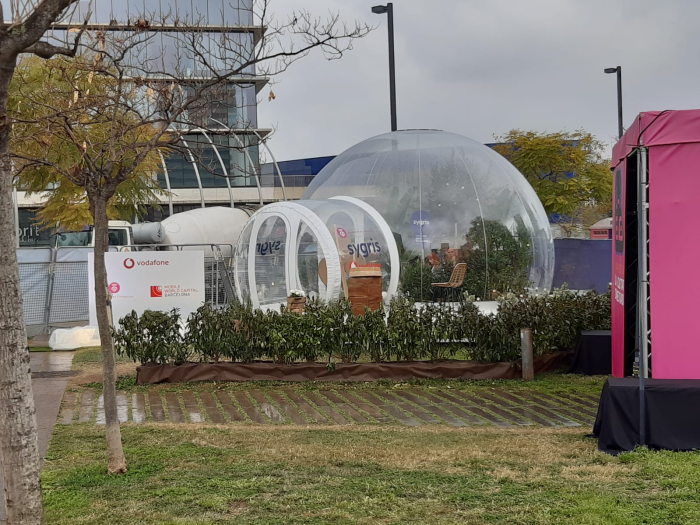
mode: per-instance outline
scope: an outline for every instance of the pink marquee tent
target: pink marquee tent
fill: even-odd
[[[639,333],[643,355],[651,354],[651,376],[662,379],[700,379],[700,110],[644,112],[638,115],[628,130],[613,149],[614,198],[613,282],[612,312],[613,320],[613,376],[620,377],[630,374],[635,348],[635,339]]]

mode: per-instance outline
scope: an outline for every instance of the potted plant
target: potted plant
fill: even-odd
[[[306,293],[302,290],[290,290],[288,294],[287,304],[289,311],[299,313],[303,313],[305,309],[306,299]]]

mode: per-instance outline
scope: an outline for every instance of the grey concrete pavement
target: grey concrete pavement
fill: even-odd
[[[51,436],[59,411],[64,392],[68,382],[68,377],[60,377],[70,371],[73,357],[73,352],[35,352],[30,354],[30,366],[32,374],[32,386],[36,410],[36,415],[38,430],[39,449],[42,461],[46,453]],[[3,480],[0,475],[0,525],[5,525],[5,504]],[[0,472],[3,467],[0,463]]]

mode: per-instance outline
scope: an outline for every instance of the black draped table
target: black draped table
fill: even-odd
[[[662,449],[683,451],[700,449],[700,380],[682,380],[649,379],[645,381],[645,402],[646,434],[645,445],[652,449]],[[639,443],[639,380],[635,378],[609,378],[603,388],[593,432],[598,439],[598,447],[601,451],[613,454],[633,450]]]
[[[611,375],[612,369],[611,330],[599,330],[597,331],[583,331],[579,340],[576,348],[570,373],[590,375]]]

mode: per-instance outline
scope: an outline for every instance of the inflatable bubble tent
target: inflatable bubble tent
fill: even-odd
[[[554,266],[554,250],[549,222],[541,202],[523,175],[499,154],[488,147],[460,135],[436,130],[408,130],[382,134],[359,143],[337,156],[314,179],[300,201],[269,204],[252,216],[239,239],[234,265],[239,297],[257,306],[284,302],[290,289],[299,289],[328,301],[342,296],[350,266],[380,266],[386,301],[399,290],[418,300],[429,300],[435,297],[431,283],[448,280],[456,263],[467,263],[467,270],[462,290],[484,300],[491,298],[493,291],[521,293],[525,288],[550,289]]]

